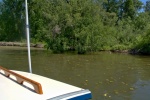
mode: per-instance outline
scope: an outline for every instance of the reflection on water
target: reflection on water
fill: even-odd
[[[149,100],[150,98],[150,80],[148,81],[142,80],[138,80],[134,85],[134,86],[136,90],[134,92],[133,90],[132,97],[133,99],[136,100]]]
[[[32,59],[32,67],[33,73],[48,77],[54,79],[70,84],[80,87],[89,89],[91,90],[93,95],[93,99],[91,100],[150,100],[150,56],[134,56],[126,54],[116,54],[108,52],[103,52],[92,54],[83,55],[67,54],[52,54],[44,50],[34,49],[31,51]],[[28,71],[28,67],[27,52],[26,48],[16,48],[4,47],[0,47],[0,65],[7,68],[15,70]]]

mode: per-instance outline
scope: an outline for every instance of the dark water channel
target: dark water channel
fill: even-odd
[[[93,99],[91,100],[150,100],[150,56],[141,56],[125,54],[121,54],[106,52],[101,52],[93,54],[82,55],[70,54],[71,53],[63,54],[52,54],[46,51],[46,50],[37,49],[33,49],[31,50],[32,58],[32,67],[33,73],[37,74],[57,80],[70,84],[83,88],[91,90],[93,95]],[[0,65],[7,68],[14,70],[28,71],[28,69],[27,50],[25,48],[7,47],[0,47]]]

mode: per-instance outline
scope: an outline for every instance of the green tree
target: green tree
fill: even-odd
[[[0,12],[1,10],[1,15],[0,20],[1,18],[1,22],[0,27],[1,25],[3,32],[2,30],[1,36],[4,38],[1,38],[1,40],[6,41],[10,41],[19,40],[24,32],[23,30],[24,26],[23,28],[24,24],[23,25],[24,21],[23,14],[24,9],[23,5],[23,1],[19,0],[15,1],[17,0],[3,0],[1,3],[1,7],[0,10],[1,8]]]
[[[51,49],[55,52],[62,52],[70,50],[76,51],[79,53],[85,53],[89,51],[108,50],[121,50],[130,49],[136,45],[140,44],[141,46],[141,41],[147,41],[143,43],[149,42],[148,39],[142,38],[145,37],[144,33],[148,34],[147,30],[149,29],[150,24],[148,10],[148,2],[147,5],[147,12],[139,12],[142,7],[142,4],[140,0],[31,0],[28,1],[29,5],[29,15],[31,39],[35,42],[45,42],[47,49]],[[0,4],[0,41],[15,41],[20,39],[25,32],[24,25],[25,27],[25,20],[24,22],[25,17],[24,10],[24,1],[18,0],[4,0]]]
[[[115,12],[118,17],[118,21],[117,22],[124,17],[125,18],[129,17],[133,18],[140,10],[141,8],[142,10],[142,5],[143,5],[141,1],[137,0],[104,0],[103,3],[103,8],[107,10],[106,11],[111,13],[113,12],[114,14]]]
[[[51,1],[47,3],[47,6],[46,6],[48,10],[44,10],[43,15],[48,22],[46,25],[49,25],[46,27],[50,29],[46,31],[46,43],[48,43],[48,47],[53,50],[55,49],[57,51],[71,50],[75,50],[79,52],[79,53],[83,53],[87,51],[92,51],[96,49],[96,46],[95,46],[91,44],[96,44],[98,40],[97,38],[93,38],[97,36],[96,35],[100,34],[98,30],[99,30],[102,24],[101,22],[101,18],[99,15],[101,9],[99,7],[96,3],[91,0],[79,0],[73,1],[75,0],[70,0],[68,4],[66,1],[67,0],[54,0],[56,1]],[[98,26],[94,25],[97,24]]]
[[[135,50],[137,50],[137,52],[144,54],[150,54],[150,31],[149,29],[146,33],[146,35],[145,33],[141,40],[142,41],[138,41],[140,42],[136,45]]]
[[[45,32],[43,32],[44,30],[44,26],[45,28],[46,24],[45,22],[48,21],[43,18],[43,13],[46,9],[45,8],[46,5],[47,7],[46,0],[31,0],[27,3],[29,3],[29,17],[30,27],[30,31],[32,39],[33,40],[35,41],[33,42],[42,42],[44,40],[45,36]]]
[[[135,11],[134,4],[133,0],[126,0],[125,2],[124,9],[125,17],[131,17],[133,19],[135,15]]]
[[[133,0],[134,6],[136,13],[138,13],[142,8],[143,10],[143,2],[142,4],[141,0]]]
[[[145,11],[146,12],[150,12],[150,0],[148,0],[147,2],[146,0]]]

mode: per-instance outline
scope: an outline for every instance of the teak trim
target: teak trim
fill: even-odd
[[[23,84],[24,81],[32,85],[34,88],[36,92],[36,93],[41,94],[43,94],[42,88],[41,84],[35,81],[21,75],[7,69],[0,66],[0,70],[3,70],[5,75],[5,76],[9,77],[11,75],[15,76],[17,81],[19,84]]]

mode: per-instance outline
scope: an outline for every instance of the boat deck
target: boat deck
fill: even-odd
[[[30,79],[40,83],[42,87],[43,93],[44,94],[39,94],[34,91],[34,87],[30,84],[26,82],[22,83],[24,84],[22,85],[16,82],[16,78],[12,75],[11,74],[9,78],[5,76],[3,71],[1,69],[0,71],[0,99],[3,100],[30,100],[32,98],[34,100],[87,100],[91,98],[91,92],[88,90],[87,90],[70,85],[65,83],[61,82],[48,78],[34,74],[29,73],[25,72],[17,71],[12,71],[14,72],[21,75],[26,77]]]

